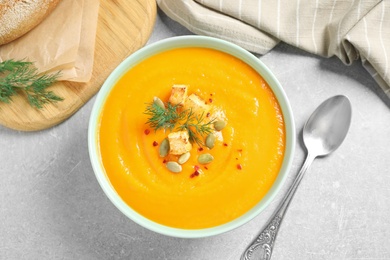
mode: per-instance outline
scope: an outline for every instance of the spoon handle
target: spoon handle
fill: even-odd
[[[274,243],[276,237],[281,223],[284,215],[287,210],[289,204],[295,193],[295,192],[305,173],[315,158],[316,157],[309,153],[306,158],[304,163],[301,169],[297,175],[292,185],[289,189],[286,195],[265,227],[262,231],[256,238],[247,248],[242,255],[241,260],[250,260],[254,256],[258,259],[265,260],[269,260],[272,254]],[[256,252],[258,250],[261,252]]]

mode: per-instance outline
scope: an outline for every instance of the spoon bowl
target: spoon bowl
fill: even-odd
[[[317,156],[325,156],[336,150],[341,144],[345,138],[348,132],[349,126],[351,122],[352,111],[350,102],[348,98],[342,95],[338,95],[328,99],[325,101],[315,110],[306,123],[303,130],[303,141],[308,151]]]

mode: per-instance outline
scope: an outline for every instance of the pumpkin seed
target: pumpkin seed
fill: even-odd
[[[164,157],[167,156],[170,148],[169,142],[167,138],[165,138],[161,143],[159,149],[159,153],[160,157]]]
[[[172,161],[168,161],[170,162],[167,162],[166,166],[168,169],[170,171],[174,173],[178,173],[182,171],[182,166],[178,164],[179,163]]]
[[[207,154],[203,154],[199,155],[198,160],[199,163],[202,164],[207,164],[213,161],[214,159],[214,158],[211,154],[205,153]]]
[[[205,144],[209,149],[212,149],[214,147],[216,138],[214,134],[212,133],[211,133],[206,137]]]
[[[156,97],[155,96],[153,100],[154,104],[155,104],[164,109],[165,109],[165,106],[163,102],[160,98]]]
[[[220,120],[215,122],[214,123],[214,127],[216,131],[220,131],[224,128],[226,127],[227,123],[224,121]]]
[[[190,152],[187,152],[183,154],[179,157],[178,162],[179,164],[183,164],[188,161],[188,160],[190,157]]]

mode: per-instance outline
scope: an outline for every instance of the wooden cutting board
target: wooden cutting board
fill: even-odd
[[[104,0],[100,2],[94,58],[94,63],[92,77],[90,81],[86,83],[68,82],[65,81],[57,83],[50,88],[53,92],[65,99],[59,103],[50,104],[39,110],[31,107],[22,95],[13,97],[13,101],[9,104],[0,104],[0,124],[12,129],[26,131],[32,131],[45,129],[61,123],[72,115],[80,108],[95,94],[96,94],[106,79],[119,63],[123,61],[129,55],[145,45],[153,29],[156,17],[156,4],[155,0],[122,0],[108,1]]]

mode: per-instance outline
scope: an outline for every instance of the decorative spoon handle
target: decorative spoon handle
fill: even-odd
[[[276,237],[281,223],[284,215],[292,198],[294,195],[296,190],[306,171],[314,160],[316,156],[312,156],[311,154],[308,154],[304,163],[300,171],[296,177],[292,185],[289,189],[285,197],[281,203],[276,210],[274,214],[270,220],[262,231],[257,237],[248,247],[244,252],[240,260],[250,260],[254,256],[258,259],[265,260],[269,260],[272,254],[274,243]],[[255,252],[259,250],[261,252]]]

